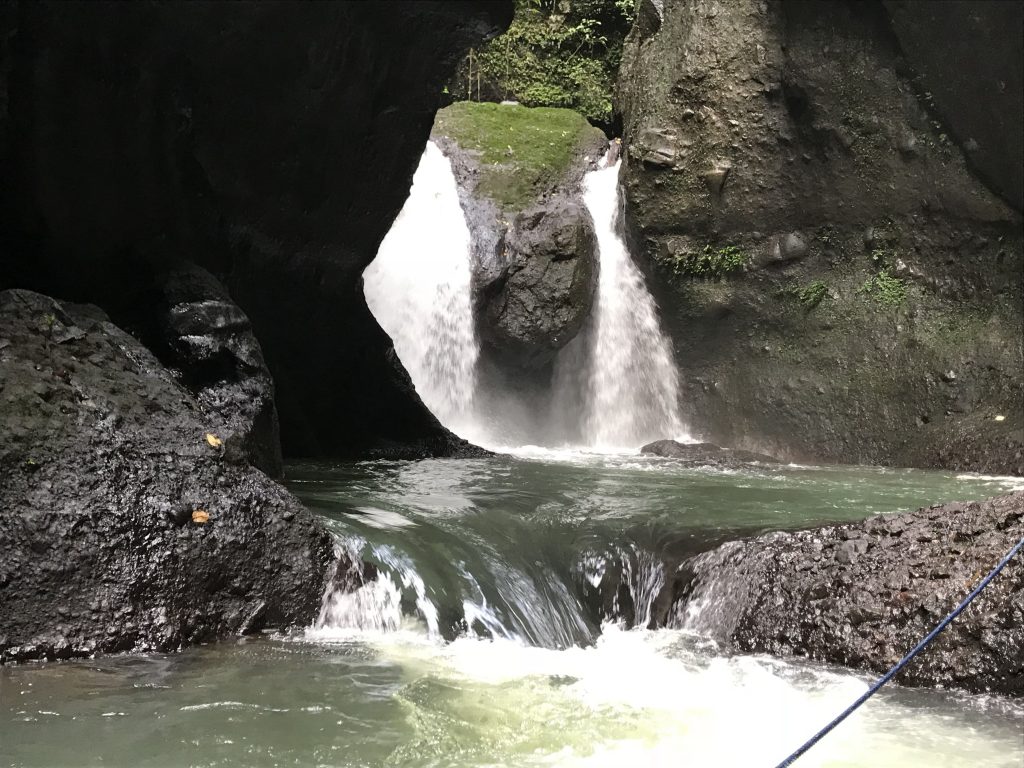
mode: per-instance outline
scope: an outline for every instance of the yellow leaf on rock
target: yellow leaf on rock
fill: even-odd
[[[207,442],[211,447],[218,448],[222,446],[223,441],[216,435],[212,433],[206,433],[205,437]]]
[[[209,518],[209,513],[204,510],[194,510],[192,513],[192,523],[202,524],[208,522]]]

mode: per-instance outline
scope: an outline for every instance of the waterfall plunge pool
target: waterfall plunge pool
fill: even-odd
[[[683,629],[594,628],[572,590],[611,547],[649,554],[677,545],[695,550],[738,535],[858,518],[945,500],[982,498],[1006,491],[1017,481],[910,470],[855,468],[754,467],[738,472],[686,469],[654,457],[535,451],[529,457],[291,466],[291,488],[326,519],[342,544],[357,547],[378,564],[398,594],[374,593],[329,612],[324,625],[292,638],[247,639],[165,654],[0,668],[0,764],[19,766],[678,766],[770,767],[867,688],[869,677],[838,668],[759,656],[731,656]],[[1024,706],[1004,698],[890,686],[800,761],[799,766],[923,768],[963,766],[1019,768],[1024,760]],[[441,625],[459,608],[476,620],[453,641],[429,633],[430,603]],[[640,604],[651,589],[651,560],[638,557],[631,581]]]

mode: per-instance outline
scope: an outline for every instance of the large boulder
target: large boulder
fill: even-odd
[[[644,266],[678,362],[684,415],[692,430],[719,444],[765,450],[784,459],[941,466],[954,453],[969,468],[999,473],[1019,471],[1024,435],[1024,318],[1024,256],[1020,213],[1010,205],[1020,134],[1020,25],[998,21],[1020,13],[1020,3],[870,3],[841,1],[669,0],[641,3],[640,19],[626,44],[617,98],[624,122],[626,222],[636,257]]]
[[[593,223],[581,197],[581,181],[608,149],[607,138],[581,115],[570,110],[462,102],[439,111],[432,136],[451,161],[473,242],[474,304],[484,356],[484,376],[495,365],[499,375],[520,383],[549,374],[555,354],[577,336],[592,308],[597,288],[598,254]]]
[[[556,353],[578,334],[590,314],[597,286],[596,237],[590,214],[579,202],[563,195],[554,197],[515,216],[504,240],[503,265],[488,283],[479,280],[481,337],[496,356],[510,359],[514,364],[529,368],[550,364]]]
[[[938,505],[909,513],[881,515],[860,523],[796,532],[777,533],[725,544],[682,565],[676,577],[682,595],[670,623],[705,633],[741,651],[800,656],[884,673],[931,631],[1024,536],[1024,492],[1019,491],[987,501]],[[1018,557],[897,679],[901,684],[951,687],[1024,696],[1024,565]]]
[[[284,489],[251,465],[248,444],[230,432],[240,423],[208,408],[207,389],[195,395],[134,338],[114,325],[97,308],[61,303],[26,290],[0,291],[0,579],[0,660],[67,657],[126,650],[167,650],[231,634],[308,624],[315,618],[334,558],[332,537],[321,523]]]
[[[362,454],[374,448],[409,446],[413,454],[461,448],[394,373],[389,340],[366,308],[360,278],[405,200],[447,79],[468,48],[500,32],[511,20],[511,2],[383,2],[315,3],[5,3],[0,9],[0,272],[0,287],[22,287],[101,306],[123,327],[149,326],[161,275],[189,261],[217,276],[250,320],[274,379],[284,449],[289,454]]]

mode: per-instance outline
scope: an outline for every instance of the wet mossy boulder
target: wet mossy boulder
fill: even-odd
[[[597,282],[597,247],[593,223],[581,197],[580,183],[586,171],[594,168],[609,146],[603,133],[574,111],[556,108],[529,108],[516,104],[460,102],[438,112],[432,136],[452,162],[474,244],[474,303],[481,341],[488,360],[510,374],[548,368],[556,353],[578,334],[592,308]]]

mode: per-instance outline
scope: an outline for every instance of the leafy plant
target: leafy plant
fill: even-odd
[[[821,303],[828,291],[828,285],[821,280],[817,280],[797,290],[796,295],[798,302],[808,310],[812,309]]]
[[[892,275],[886,267],[867,280],[857,292],[867,295],[880,305],[895,307],[901,305],[906,298],[906,285],[904,281]]]
[[[473,50],[461,64],[449,88],[457,99],[482,101],[516,100],[528,106],[549,106],[575,109],[596,122],[610,122],[612,111],[611,96],[622,52],[622,45],[635,11],[635,0],[574,0],[570,3],[551,0],[517,0],[514,19],[508,31],[478,50]]]
[[[716,248],[709,244],[698,252],[683,252],[666,256],[662,260],[675,274],[708,279],[722,277],[740,270],[749,262],[748,255],[735,245],[728,245]]]

